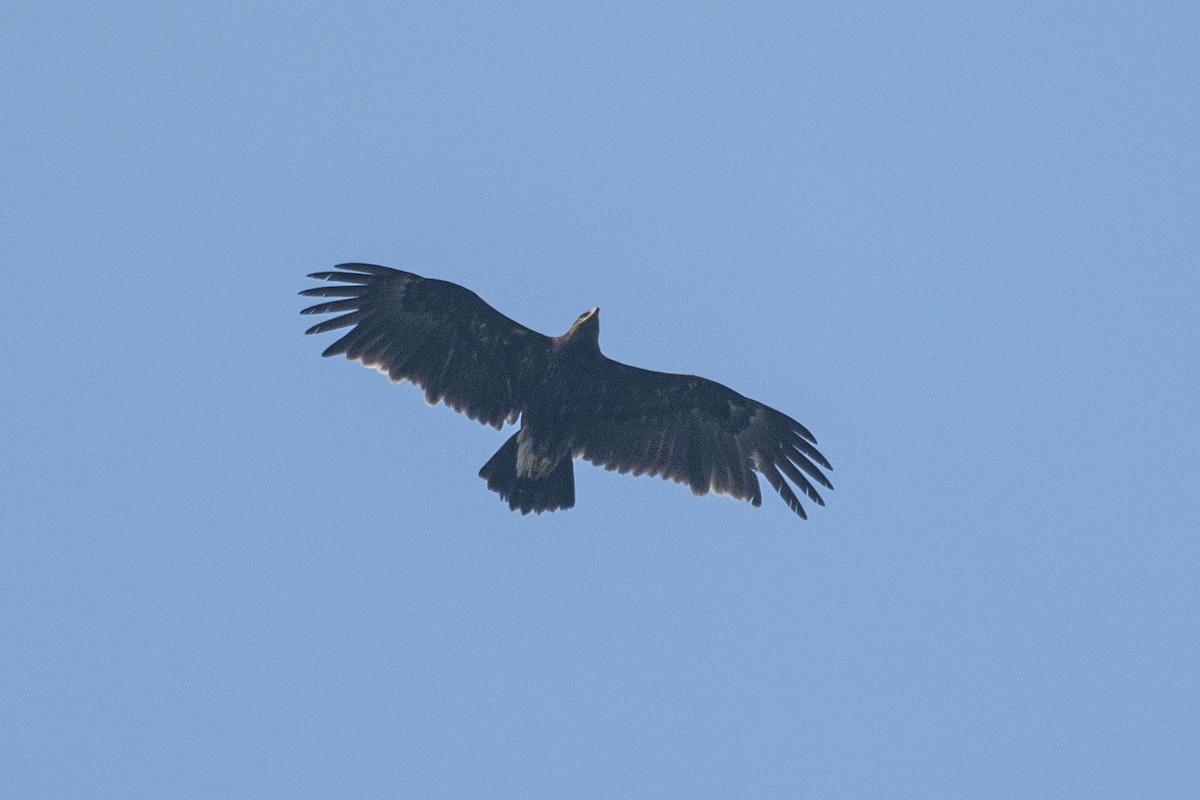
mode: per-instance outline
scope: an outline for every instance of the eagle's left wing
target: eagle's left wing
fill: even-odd
[[[381,266],[359,263],[339,264],[336,271],[312,273],[309,277],[336,283],[301,291],[301,296],[339,298],[303,309],[302,314],[345,313],[309,327],[308,334],[354,326],[324,351],[323,356],[342,355],[379,370],[395,381],[406,379],[422,387],[430,405],[440,401],[472,418],[497,428],[516,420],[528,400],[528,380],[542,371],[550,349],[550,338],[503,316],[466,287]]]
[[[794,512],[803,517],[807,515],[786,477],[819,506],[825,504],[812,482],[833,488],[820,468],[831,469],[829,462],[815,447],[815,438],[803,425],[775,410],[708,379],[640,369],[605,358],[593,419],[576,444],[575,454],[600,466],[626,473],[659,475],[688,485],[697,496],[712,491],[761,505],[761,494],[754,470],[760,472]]]

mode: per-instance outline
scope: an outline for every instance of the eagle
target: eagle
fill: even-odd
[[[656,475],[685,484],[698,496],[711,491],[760,506],[763,499],[755,472],[760,473],[794,513],[808,517],[792,485],[814,503],[825,505],[813,483],[833,489],[823,471],[832,469],[811,432],[791,417],[716,382],[701,377],[652,371],[620,363],[603,355],[599,346],[599,307],[586,311],[559,337],[546,336],[509,319],[462,285],[366,263],[346,263],[308,277],[332,283],[300,291],[306,297],[334,298],[303,309],[301,314],[340,314],[307,328],[307,335],[351,328],[321,353],[326,357],[340,355],[386,374],[394,382],[407,380],[422,388],[430,406],[439,402],[495,429],[520,421],[519,427],[478,472],[489,488],[522,514],[572,508],[575,502],[573,461],[579,458],[621,473]]]

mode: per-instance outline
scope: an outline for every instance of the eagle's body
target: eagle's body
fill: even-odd
[[[340,354],[386,373],[394,381],[407,379],[422,387],[430,404],[440,401],[494,428],[520,420],[520,427],[480,471],[488,486],[524,514],[574,506],[573,459],[580,457],[621,472],[656,474],[688,484],[696,495],[712,490],[761,505],[761,495],[754,471],[760,472],[799,516],[806,514],[784,475],[815,503],[824,503],[808,478],[832,489],[820,468],[831,466],[817,450],[811,432],[787,416],[705,378],[643,370],[608,359],[599,349],[599,309],[588,310],[560,337],[547,337],[506,318],[464,287],[372,264],[339,264],[339,272],[312,273],[311,277],[343,283],[304,290],[302,295],[345,298],[306,308],[302,314],[348,312],[309,328],[308,334],[355,326],[322,354],[328,356]]]

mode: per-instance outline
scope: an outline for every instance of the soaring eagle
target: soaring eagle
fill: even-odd
[[[323,352],[326,357],[340,354],[383,373],[394,382],[406,379],[423,388],[428,404],[440,402],[496,429],[520,419],[520,427],[478,472],[492,490],[524,514],[574,506],[573,459],[580,458],[622,473],[659,475],[688,485],[697,496],[712,491],[761,506],[757,470],[798,516],[807,516],[787,477],[812,502],[825,505],[813,482],[833,489],[820,468],[831,469],[807,428],[784,414],[703,377],[648,371],[604,357],[599,348],[599,308],[584,312],[561,337],[549,337],[525,327],[498,312],[471,291],[459,285],[377,265],[346,262],[332,271],[311,273],[308,277],[337,283],[303,290],[301,296],[335,298],[304,309],[303,314],[340,313],[307,329],[308,335],[354,326]]]

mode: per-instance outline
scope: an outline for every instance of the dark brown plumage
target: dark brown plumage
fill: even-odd
[[[409,380],[423,388],[428,403],[441,402],[496,429],[520,419],[520,427],[482,468],[479,475],[516,510],[539,512],[574,506],[573,458],[581,458],[623,473],[659,475],[688,485],[697,496],[713,491],[761,505],[761,494],[755,471],[760,472],[796,514],[807,516],[792,486],[817,504],[825,504],[813,483],[833,488],[821,469],[831,469],[811,433],[794,419],[708,379],[643,370],[608,359],[599,351],[599,309],[586,311],[563,336],[549,337],[526,328],[496,311],[471,291],[458,285],[376,265],[352,263],[309,276],[336,283],[301,291],[303,296],[337,298],[303,309],[302,314],[341,313],[306,330],[308,334],[352,327],[323,352],[323,356],[342,355],[380,370],[394,381]]]

